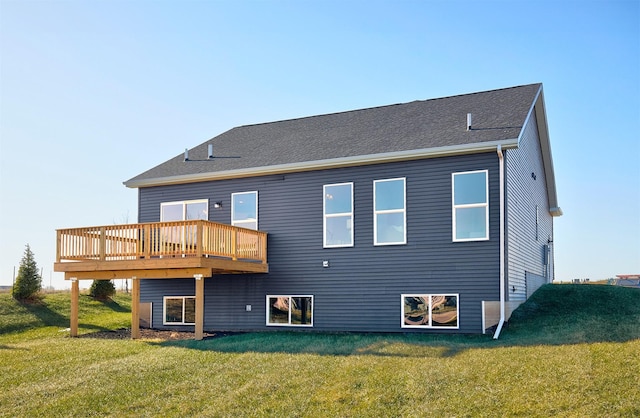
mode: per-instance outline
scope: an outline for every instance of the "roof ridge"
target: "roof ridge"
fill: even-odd
[[[330,116],[380,109],[406,105],[414,103],[444,100],[459,97],[470,96],[490,93],[537,85],[538,86],[543,83],[531,83],[521,85],[492,89],[478,92],[455,94],[449,96],[429,98],[430,99],[417,100],[377,106],[333,112],[325,113],[321,114],[304,116],[285,119],[234,126],[231,130],[241,128],[265,125],[309,119]]]

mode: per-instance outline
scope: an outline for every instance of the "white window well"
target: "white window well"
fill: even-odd
[[[406,244],[406,182],[405,178],[395,178],[397,179],[378,180],[374,181],[374,245],[391,245]]]
[[[163,299],[163,325],[195,325],[195,296],[165,296]]]
[[[401,328],[438,328],[459,329],[459,294],[401,294]]]
[[[452,173],[452,219],[453,241],[477,241],[489,239],[489,218],[488,183],[488,170]]]
[[[332,247],[349,247],[353,246],[353,238],[354,234],[353,227],[353,183],[340,183],[340,184],[323,185],[323,245],[325,248]]]
[[[232,225],[257,230],[258,228],[258,191],[250,191],[252,192],[232,193],[232,198],[231,221]]]
[[[266,314],[267,320],[266,324],[270,326],[292,326],[313,327],[313,296],[307,295],[300,296],[286,295],[267,295],[267,307]]]

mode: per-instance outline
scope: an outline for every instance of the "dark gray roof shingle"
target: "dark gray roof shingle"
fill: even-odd
[[[138,187],[155,180],[247,169],[311,162],[361,156],[443,147],[452,147],[513,139],[517,138],[541,88],[541,83],[428,100],[266,123],[236,127],[202,143],[189,151],[189,161],[185,162],[183,153],[125,182],[129,187]],[[467,112],[473,114],[473,129],[467,132],[466,125]],[[215,159],[207,160],[207,144],[213,144]]]

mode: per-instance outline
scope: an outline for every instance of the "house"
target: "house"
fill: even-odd
[[[636,274],[628,274],[624,275],[616,275],[616,278],[610,282],[618,286],[631,287],[635,287],[640,288],[640,275]]]
[[[140,309],[146,309],[152,328],[194,330],[199,339],[204,329],[233,331],[302,329],[322,331],[480,333],[495,325],[495,338],[512,310],[541,285],[553,281],[553,217],[563,214],[558,206],[542,84],[533,84],[489,91],[233,128],[123,183],[139,192],[138,224],[59,230],[56,268],[76,285],[78,279],[134,278],[133,337],[137,335]],[[77,324],[77,313],[72,315],[72,333]]]

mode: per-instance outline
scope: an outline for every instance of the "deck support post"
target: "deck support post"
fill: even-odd
[[[71,281],[71,298],[70,321],[70,337],[77,337],[78,333],[78,315],[79,293],[79,283],[76,277],[70,279]]]
[[[204,309],[204,282],[202,274],[194,274],[196,291],[195,310],[195,340],[202,340],[203,338]]]
[[[132,293],[131,310],[132,314],[131,331],[131,339],[140,339],[140,330],[139,326],[140,320],[140,312],[139,308],[140,298],[140,281],[137,277],[133,276],[132,278]]]

